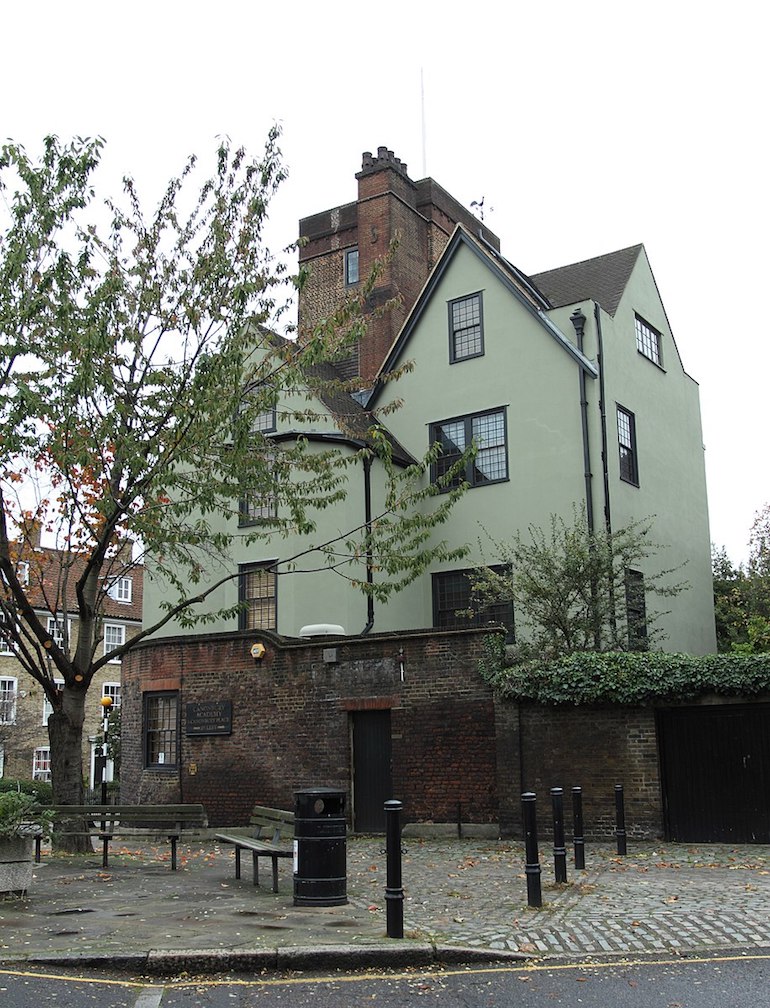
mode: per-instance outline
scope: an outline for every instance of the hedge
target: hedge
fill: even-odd
[[[770,654],[751,655],[718,654],[701,657],[660,652],[579,652],[553,661],[531,660],[505,667],[505,644],[501,636],[487,638],[484,659],[479,663],[482,676],[503,698],[546,705],[567,705],[606,704],[633,705],[691,700],[706,694],[751,697],[770,692]]]

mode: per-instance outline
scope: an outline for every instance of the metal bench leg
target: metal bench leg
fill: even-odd
[[[171,843],[171,869],[175,871],[177,868],[177,843],[178,837],[174,836],[170,836],[169,839]]]
[[[236,845],[235,848],[235,877],[238,881],[241,877],[241,862],[240,860],[241,848]]]
[[[273,889],[274,894],[278,892],[278,860],[277,856],[273,855],[272,858]]]
[[[259,886],[259,860],[256,852],[252,851],[253,871],[253,882],[254,886]]]
[[[103,848],[102,853],[102,867],[106,869],[108,866],[108,858],[109,836],[102,836],[102,844]]]

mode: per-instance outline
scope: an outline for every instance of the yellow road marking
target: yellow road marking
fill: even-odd
[[[131,988],[154,989],[172,988],[177,989],[223,986],[258,987],[345,983],[356,983],[385,979],[389,980],[412,979],[416,976],[443,977],[512,973],[522,973],[620,968],[639,966],[661,966],[770,960],[770,954],[750,954],[743,955],[721,955],[693,957],[618,959],[595,961],[590,960],[564,963],[532,962],[518,965],[482,966],[448,969],[437,967],[415,967],[409,971],[356,972],[350,975],[279,977],[244,979],[211,979],[203,976],[196,979],[170,980],[160,983],[143,980],[97,978],[22,970],[0,969],[0,976],[12,976]]]

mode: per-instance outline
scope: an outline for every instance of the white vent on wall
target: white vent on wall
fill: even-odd
[[[314,624],[303,626],[300,630],[300,637],[307,638],[329,636],[344,636],[345,632],[342,626],[334,624]]]

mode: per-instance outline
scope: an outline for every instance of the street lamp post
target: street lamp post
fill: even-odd
[[[111,697],[107,696],[102,696],[101,703],[103,710],[103,731],[102,754],[101,796],[101,805],[107,805],[107,768],[108,746],[109,716],[113,701]]]

